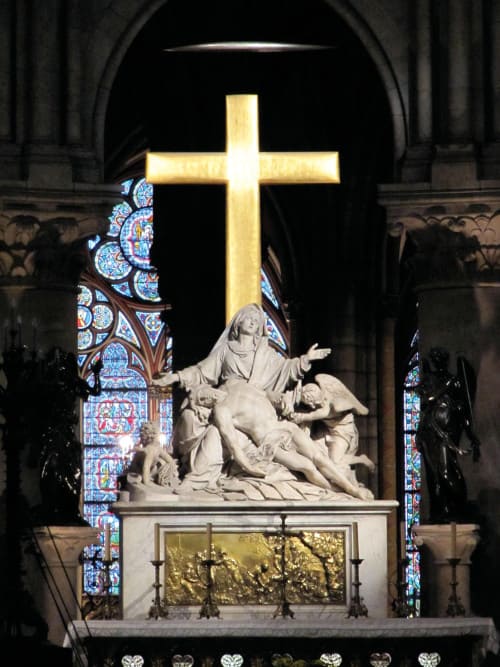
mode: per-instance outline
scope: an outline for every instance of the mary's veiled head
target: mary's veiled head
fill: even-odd
[[[229,338],[232,340],[238,339],[241,333],[258,336],[258,337],[267,336],[266,317],[263,308],[257,304],[248,304],[240,309],[235,315],[230,325]]]

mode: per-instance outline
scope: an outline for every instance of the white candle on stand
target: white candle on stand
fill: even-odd
[[[405,559],[406,557],[406,529],[405,522],[401,520],[400,525],[400,548],[401,552],[400,555],[400,559]]]
[[[111,558],[111,527],[110,523],[105,523],[104,542],[104,559],[110,562]]]
[[[457,556],[457,539],[456,526],[456,522],[451,522],[451,558],[455,559]]]
[[[154,560],[159,562],[160,558],[160,527],[159,523],[155,523],[154,538]]]
[[[353,543],[352,547],[353,559],[359,560],[359,548],[358,527],[358,523],[354,521],[353,526]]]
[[[211,559],[212,545],[212,523],[207,523],[207,552],[208,556],[206,557],[210,560]]]

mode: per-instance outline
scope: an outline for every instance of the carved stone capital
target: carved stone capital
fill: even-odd
[[[464,279],[478,281],[498,280],[500,276],[500,190],[497,182],[478,182],[478,189],[459,191],[440,191],[424,184],[408,186],[401,185],[381,186],[380,202],[385,206],[387,213],[387,231],[390,236],[400,238],[400,255],[409,237],[414,244],[418,263],[416,267],[417,280],[455,280]]]
[[[65,284],[77,285],[82,270],[86,265],[85,242],[90,238],[105,231],[108,223],[107,219],[114,204],[119,201],[119,186],[104,186],[98,191],[88,186],[75,189],[70,193],[64,191],[58,192],[27,190],[0,183],[0,284],[42,285]]]

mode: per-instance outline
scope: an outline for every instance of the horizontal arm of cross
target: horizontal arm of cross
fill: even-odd
[[[258,154],[258,171],[257,180],[262,184],[340,183],[338,152],[282,152],[276,153],[264,152]],[[146,175],[148,182],[156,184],[223,184],[229,181],[227,153],[166,153],[156,152],[147,154]]]

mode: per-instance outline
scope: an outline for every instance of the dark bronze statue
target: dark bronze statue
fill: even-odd
[[[424,359],[422,366],[422,379],[418,389],[421,400],[420,419],[416,435],[416,444],[423,457],[430,504],[429,519],[431,523],[443,523],[463,520],[466,516],[467,492],[466,484],[459,461],[462,456],[472,454],[473,460],[478,461],[480,454],[480,442],[473,429],[472,416],[472,404],[475,386],[471,367],[463,357],[457,358],[457,375],[452,374],[449,370],[449,354],[444,348],[436,347],[430,350],[429,359]],[[470,447],[464,450],[460,445],[461,437],[465,433],[470,442]]]

